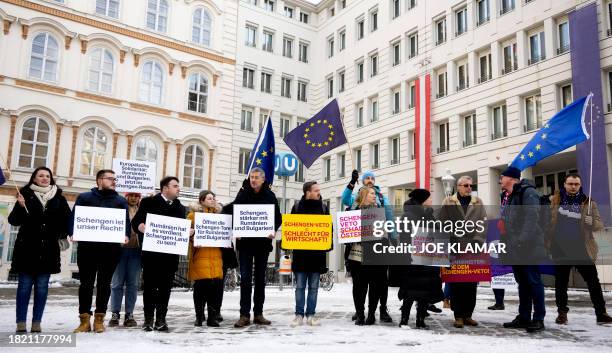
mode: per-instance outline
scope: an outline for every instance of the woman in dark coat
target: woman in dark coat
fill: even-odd
[[[32,289],[34,285],[34,302],[31,332],[41,332],[40,324],[46,302],[50,275],[60,272],[60,242],[64,250],[68,247],[67,236],[67,227],[70,214],[70,209],[61,189],[57,188],[51,170],[45,167],[39,167],[32,174],[30,180],[17,196],[17,201],[9,216],[8,220],[11,225],[20,227],[15,243],[11,265],[12,271],[18,273],[18,285],[16,297],[16,319],[17,327],[16,332],[22,333],[26,332],[26,324],[27,312]]]
[[[410,311],[415,300],[417,303],[417,309],[416,328],[428,328],[424,321],[427,311],[427,305],[437,303],[443,299],[443,294],[441,290],[441,282],[439,269],[433,266],[413,265],[412,264],[402,266],[397,270],[399,273],[400,289],[398,292],[398,298],[403,301],[401,312],[400,327],[408,325]],[[402,217],[411,220],[416,220],[425,221],[434,219],[431,203],[430,192],[424,189],[415,189],[409,195],[410,199],[404,203],[404,212]],[[412,238],[410,234],[400,233],[399,238],[401,243],[411,243]]]

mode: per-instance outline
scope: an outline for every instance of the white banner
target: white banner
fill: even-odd
[[[145,194],[154,193],[155,191],[156,173],[156,163],[152,162],[121,159],[113,159],[113,170],[115,171],[117,180],[116,187],[116,192],[133,192]]]
[[[227,248],[231,247],[232,241],[232,216],[230,215],[210,213],[199,213],[195,213],[195,223],[194,246],[209,247],[223,247]]]
[[[72,236],[75,241],[98,242],[125,243],[126,231],[126,215],[127,210],[123,209],[82,206],[76,205],[75,210],[74,226]]]
[[[233,206],[233,237],[267,237],[271,234],[275,234],[275,207],[271,204],[238,204]]]
[[[342,244],[375,240],[374,231],[374,223],[377,221],[384,221],[385,217],[384,208],[380,207],[381,208],[373,208],[362,210],[355,210],[340,212],[336,213],[336,226],[338,243]],[[387,237],[386,233],[381,236],[383,237]]]
[[[514,289],[518,288],[518,284],[515,280],[514,275],[513,273],[508,273],[508,274],[497,276],[492,277],[491,280],[491,288],[496,289]]]
[[[191,222],[186,219],[164,216],[148,213],[146,219],[146,224],[143,243],[143,251],[147,251],[181,255],[187,255],[188,251]]]

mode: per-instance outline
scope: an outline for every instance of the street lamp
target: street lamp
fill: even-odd
[[[455,183],[455,179],[451,174],[451,173],[450,169],[446,169],[446,173],[447,174],[442,177],[442,183],[444,188],[445,194],[447,197],[452,195]]]

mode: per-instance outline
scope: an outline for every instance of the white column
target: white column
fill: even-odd
[[[455,92],[456,91],[455,87],[456,83],[456,63],[453,61],[449,61],[447,64],[447,87],[448,89],[447,94],[450,94]]]
[[[478,62],[477,56],[475,51],[472,51],[468,53],[468,77],[469,85],[467,86],[473,86],[477,84],[478,72],[477,70]]]
[[[490,52],[491,50],[491,62],[492,78],[496,78],[500,76],[501,70],[501,52],[500,43],[497,41],[491,43]]]
[[[528,49],[527,36],[526,32],[523,30],[517,32],[516,37],[517,49],[517,53],[518,69],[523,68],[527,66]]]
[[[557,41],[557,34],[555,30],[555,22],[552,18],[548,18],[544,20],[545,45],[545,55],[547,60],[555,56],[555,49]]]

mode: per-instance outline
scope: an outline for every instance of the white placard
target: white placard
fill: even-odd
[[[188,251],[191,222],[186,219],[164,216],[148,213],[146,219],[145,230],[143,244],[143,251],[147,251],[181,255],[187,255]]]
[[[74,227],[72,236],[74,241],[95,242],[124,243],[126,235],[126,214],[127,210],[123,209],[84,206],[76,205],[75,208]]]
[[[385,217],[384,208],[373,208],[362,210],[355,210],[339,212],[336,215],[336,223],[338,243],[343,244],[375,240],[374,231],[374,223],[377,221],[384,221]],[[385,233],[382,237],[388,237]]]
[[[497,276],[492,277],[491,280],[491,288],[496,289],[514,289],[518,288],[518,285],[516,281],[513,273],[508,273],[508,274]]]
[[[147,194],[155,192],[156,172],[156,163],[147,161],[143,161],[120,159],[113,159],[113,170],[115,171],[117,180],[116,187],[116,192],[133,192]]]
[[[271,234],[275,234],[275,206],[271,204],[235,204],[233,207],[233,237],[267,237]]]
[[[199,213],[195,213],[195,219],[194,223],[195,227],[194,242],[194,246],[211,247],[223,247],[227,248],[231,247],[232,241],[232,216],[230,215],[211,213]]]

